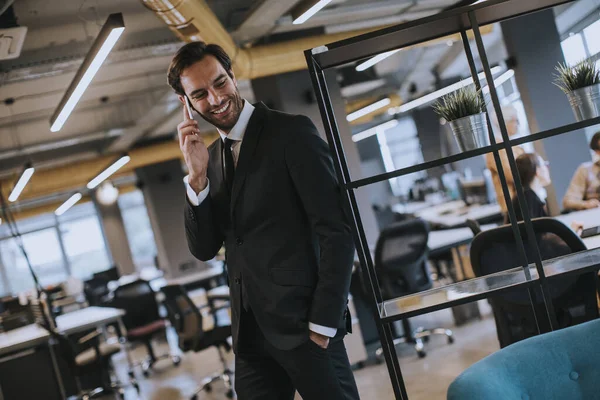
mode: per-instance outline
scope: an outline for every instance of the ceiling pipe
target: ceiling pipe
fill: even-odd
[[[187,42],[200,41],[219,44],[229,54],[233,61],[233,68],[237,79],[252,79],[301,70],[307,68],[304,50],[367,33],[382,28],[382,26],[341,33],[325,35],[320,35],[283,42],[240,49],[204,0],[141,0],[145,7],[152,11],[183,41]]]

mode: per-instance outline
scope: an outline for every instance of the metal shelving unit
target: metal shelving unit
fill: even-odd
[[[345,207],[352,220],[354,238],[360,262],[372,295],[372,306],[389,373],[396,398],[406,400],[408,396],[393,341],[391,322],[482,299],[517,287],[527,289],[536,323],[542,319],[547,320],[552,330],[556,325],[556,318],[546,280],[571,274],[579,274],[600,268],[600,249],[577,253],[550,260],[542,261],[527,208],[523,189],[517,171],[512,146],[518,145],[566,133],[600,123],[600,118],[575,123],[511,140],[508,135],[495,85],[489,85],[491,100],[499,122],[503,142],[497,143],[488,117],[490,142],[488,146],[366,178],[352,181],[327,86],[325,70],[365,59],[385,52],[460,33],[473,81],[478,90],[481,86],[467,33],[471,29],[487,82],[494,82],[481,36],[480,25],[485,25],[554,7],[574,0],[489,0],[482,3],[457,9],[306,51],[305,55],[321,114],[338,179],[345,190]],[[364,230],[355,194],[355,189],[392,178],[439,166],[492,152],[499,175],[522,266],[497,273],[394,299],[383,300]],[[499,157],[499,150],[506,151],[524,221],[526,235],[534,256],[534,263],[529,264],[520,230],[516,223],[515,212]],[[544,315],[537,315],[533,305],[538,303],[539,292],[545,307]]]

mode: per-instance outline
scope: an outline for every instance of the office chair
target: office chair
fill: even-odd
[[[92,278],[98,278],[103,279],[107,281],[115,281],[119,279],[120,278],[120,274],[118,270],[117,266],[114,266],[110,268],[109,269],[94,273]]]
[[[83,290],[86,300],[90,306],[100,306],[104,305],[107,297],[110,293],[108,286],[108,281],[103,277],[94,277],[84,282]]]
[[[466,222],[466,226],[472,231],[473,235],[476,235],[482,232],[482,231],[481,227],[478,221],[471,219],[467,219]]]
[[[375,252],[375,266],[384,299],[387,300],[424,291],[432,288],[433,284],[427,264],[428,256],[428,249],[427,245],[429,230],[429,226],[423,219],[414,219],[393,224],[382,231],[378,239]],[[404,336],[394,340],[394,344],[405,343],[414,343],[418,355],[422,358],[426,355],[424,350],[423,339],[427,340],[431,336],[437,334],[446,336],[449,344],[453,343],[454,339],[452,331],[444,328],[426,329],[420,327],[413,331],[408,319],[403,319]],[[375,355],[380,359],[383,352],[380,347]]]
[[[168,285],[161,290],[165,295],[165,302],[172,324],[178,333],[180,349],[185,352],[191,351],[198,352],[214,346],[217,349],[222,367],[222,371],[204,379],[200,387],[190,399],[196,400],[198,393],[203,391],[210,392],[215,381],[222,379],[227,389],[227,398],[233,398],[234,394],[232,383],[233,372],[229,369],[222,350],[230,352],[231,348],[227,340],[231,335],[231,323],[220,321],[215,318],[215,326],[209,330],[204,330],[203,323],[203,316],[199,308],[195,305],[181,285]],[[210,307],[207,305],[201,308]]]
[[[168,354],[157,357],[152,346],[152,340],[155,336],[160,335],[166,336],[167,321],[160,316],[158,304],[156,298],[156,294],[148,282],[143,280],[138,280],[118,287],[114,292],[114,296],[110,304],[111,306],[125,310],[126,314],[123,318],[123,322],[127,330],[126,335],[127,341],[131,343],[140,342],[145,345],[148,353],[148,358],[135,365],[141,365],[144,376],[148,376],[150,370],[157,361],[161,359],[170,358],[176,367],[180,364],[180,357],[174,355]],[[132,375],[133,371],[128,371]]]
[[[549,288],[557,318],[559,328],[575,325],[598,317],[598,310],[596,301],[597,273],[593,271],[574,276],[564,276],[548,279]],[[495,319],[498,338],[501,348],[538,334],[527,289],[515,289],[489,298]],[[471,262],[475,275],[479,277],[522,266],[517,244],[510,225],[506,225],[479,233],[473,240],[470,252]],[[543,217],[531,220],[533,225],[542,260],[546,260],[586,250],[584,243],[573,231],[556,219]],[[550,331],[541,291],[535,286],[535,308],[541,334]],[[527,236],[524,223],[518,224],[529,264],[534,262],[534,251]]]
[[[122,349],[118,343],[101,343],[99,340],[100,331],[94,331],[80,338],[77,342],[73,342],[69,337],[54,331],[50,331],[51,335],[55,340],[58,345],[59,351],[66,363],[68,368],[75,380],[76,388],[78,392],[75,399],[88,400],[104,393],[111,393],[115,391],[119,394],[120,398],[124,399],[124,387],[133,386],[139,394],[139,385],[133,379],[129,385],[124,385],[116,380],[111,357]],[[82,389],[82,381],[87,377],[100,378],[101,386],[91,389]],[[74,399],[73,397],[69,397],[70,400]]]

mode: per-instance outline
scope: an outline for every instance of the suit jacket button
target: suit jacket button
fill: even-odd
[[[234,281],[236,284],[240,284],[241,280],[239,278],[235,278]]]
[[[243,241],[242,238],[238,237],[237,239],[236,237],[236,244],[239,246],[243,245]]]

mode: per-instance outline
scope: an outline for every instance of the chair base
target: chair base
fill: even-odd
[[[141,367],[142,372],[144,377],[148,377],[156,362],[167,359],[171,359],[174,366],[179,366],[181,362],[181,357],[177,355],[169,354],[165,354],[152,359],[152,357],[147,357],[143,360],[132,364],[130,367],[128,372],[130,377],[134,378],[134,372],[133,370],[137,367]]]
[[[233,388],[232,381],[233,372],[226,368],[221,374],[216,374],[208,377],[203,380],[200,387],[196,391],[190,398],[190,400],[197,400],[199,393],[204,392],[210,393],[212,390],[212,384],[217,381],[222,380],[226,386],[227,390],[226,396],[230,399],[234,397],[234,392]]]
[[[412,338],[406,337],[395,338],[393,342],[394,346],[404,343],[414,343],[415,350],[420,358],[424,358],[427,354],[424,350],[424,342],[428,341],[429,337],[435,335],[443,335],[447,337],[448,344],[454,343],[454,338],[453,333],[450,329],[442,328],[425,329],[420,327],[413,331]],[[383,361],[383,350],[381,347],[376,350],[376,359],[379,363]]]

